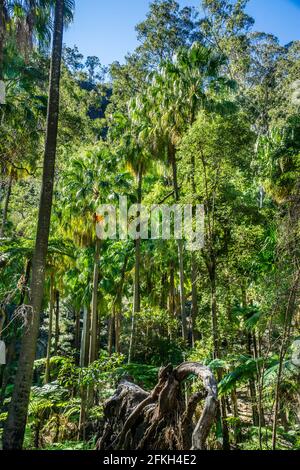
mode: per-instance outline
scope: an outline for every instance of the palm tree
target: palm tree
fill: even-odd
[[[48,48],[50,44],[52,25],[51,11],[55,5],[55,0],[0,0],[0,91],[4,99],[2,103],[0,94],[0,104],[4,104],[5,96],[4,67],[4,48],[6,39],[8,35],[14,39],[21,54],[27,59],[29,54],[35,46]],[[64,22],[67,24],[72,21],[73,16],[74,0],[64,0]]]
[[[0,105],[5,103],[5,93],[4,76],[3,63],[4,49],[5,31],[6,33],[5,21],[5,17],[4,0],[0,0]]]
[[[172,170],[174,197],[177,204],[180,199],[180,189],[178,181],[177,160],[177,149],[187,128],[194,123],[200,108],[207,108],[216,107],[216,100],[210,96],[217,90],[228,84],[225,79],[219,76],[219,71],[224,62],[224,58],[198,43],[194,43],[190,49],[183,49],[179,50],[174,60],[163,64],[160,71],[154,74],[152,84],[148,91],[153,104],[152,120],[155,124],[165,146],[168,161]],[[178,240],[178,251],[182,328],[182,334],[184,341],[188,340],[187,320],[185,310],[185,286],[184,263],[184,247],[183,240]],[[194,285],[194,300],[197,297]]]
[[[90,310],[87,308],[86,322],[90,323],[90,327],[86,329],[86,334],[90,337],[84,341],[89,343],[89,363],[94,362],[97,358],[98,354],[97,339],[99,310],[98,309],[99,269],[100,265],[101,241],[96,235],[95,224],[95,217],[98,207],[102,203],[106,202],[109,196],[117,197],[114,174],[115,166],[115,161],[113,151],[107,143],[101,142],[82,152],[77,153],[69,163],[70,170],[65,176],[63,184],[63,192],[67,196],[62,206],[68,207],[62,217],[66,223],[67,229],[66,234],[75,239],[76,243],[82,247],[87,248],[94,247],[94,256]],[[123,183],[121,178],[118,178],[118,190],[121,191]]]
[[[153,153],[152,129],[152,125],[149,114],[149,107],[150,103],[146,94],[140,94],[129,103],[129,118],[121,132],[125,129],[129,129],[129,131],[122,139],[123,144],[122,149],[125,155],[127,165],[131,168],[136,178],[137,183],[136,196],[136,201],[138,206],[142,204],[142,196],[143,178],[149,167],[153,162],[151,157]],[[135,241],[135,263],[134,274],[133,297],[133,303],[131,323],[131,331],[128,358],[128,362],[131,363],[133,357],[133,353],[135,330],[135,323],[136,315],[141,311],[140,280],[141,252],[141,236],[139,235]],[[137,229],[141,231],[141,225]]]
[[[174,193],[176,203],[180,200],[180,192],[177,177],[177,149],[185,132],[195,121],[200,110],[205,109],[222,112],[227,111],[227,102],[224,98],[224,90],[228,95],[228,88],[232,88],[233,82],[221,76],[220,72],[226,58],[195,42],[190,49],[181,49],[173,61],[166,63],[154,77],[151,93],[157,114],[157,125],[166,143],[168,161],[172,168]],[[212,326],[214,341],[214,353],[216,358],[220,357],[219,348],[216,291],[216,258],[211,240],[209,242],[210,250],[209,273],[211,284],[211,304]],[[184,262],[184,245],[182,240],[178,240],[178,250],[182,328],[183,338],[186,342],[188,338],[187,321],[185,310],[185,285]],[[224,445],[225,450],[228,446],[228,429],[226,419],[226,407],[222,398],[221,405]],[[193,301],[197,302],[197,294],[195,286],[195,279],[192,279],[193,285]],[[192,278],[195,278],[195,265],[192,265]],[[197,310],[193,305],[193,315]],[[221,104],[219,97],[223,98]]]
[[[94,215],[100,202],[100,194],[103,198],[103,189],[106,189],[105,173],[100,162],[105,161],[104,153],[107,149],[103,145],[101,148],[95,149],[86,152],[76,156],[70,161],[70,170],[65,179],[64,184],[67,199],[65,201],[68,208],[68,213],[63,214],[69,234],[74,238],[79,245],[83,247],[95,246],[94,256],[91,301],[90,306],[85,305],[85,336],[84,340],[85,344],[85,362],[91,363],[95,361],[97,357],[97,333],[99,269],[100,255],[100,241],[95,235]]]
[[[46,135],[43,176],[35,249],[33,259],[31,290],[31,310],[27,327],[24,331],[17,374],[15,381],[13,394],[3,435],[3,449],[21,449],[23,444],[29,400],[38,335],[39,331],[40,315],[42,305],[45,275],[45,270],[49,236],[53,194],[59,110],[59,98],[64,18],[64,0],[56,0],[55,15],[50,80]]]
[[[36,39],[42,44],[49,44],[49,40],[51,36],[51,21],[50,8],[54,1],[48,0],[0,0],[0,84],[2,95],[2,103],[0,95],[0,104],[5,104],[5,98],[4,65],[4,49],[6,38],[8,34],[14,34],[19,50],[27,55],[27,49],[31,50],[35,39]],[[8,24],[10,27],[10,32],[8,29]]]
[[[50,360],[51,356],[52,334],[53,321],[54,299],[54,276],[53,271],[50,275],[50,285],[49,294],[50,298],[49,307],[49,323],[48,332],[47,353],[46,359],[45,380],[45,384],[48,384],[50,381]]]

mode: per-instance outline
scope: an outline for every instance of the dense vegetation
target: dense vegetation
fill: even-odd
[[[155,387],[160,367],[192,360],[208,366],[218,381],[219,405],[207,442],[207,449],[300,449],[299,331],[300,247],[300,41],[295,41],[283,47],[273,35],[255,31],[254,21],[245,12],[247,0],[202,0],[204,16],[192,8],[180,8],[175,0],[153,0],[145,21],[136,27],[140,46],[122,64],[116,62],[105,68],[97,57],[84,58],[76,46],[62,48],[62,22],[71,23],[74,7],[72,0],[0,0],[0,80],[2,99],[0,106],[0,210],[0,338],[6,345],[6,365],[0,365],[0,434],[5,448],[50,449],[95,449],[103,416],[103,403],[114,394],[118,382],[124,375],[148,391]],[[205,209],[205,248],[190,252],[182,240],[100,240],[96,235],[97,209],[100,204],[118,203],[120,196],[127,196],[129,202],[152,205],[182,203],[203,204]],[[185,382],[185,395],[188,400],[200,385],[194,378]]]

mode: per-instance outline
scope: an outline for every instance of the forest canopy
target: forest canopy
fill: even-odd
[[[255,21],[247,13],[247,0],[202,0],[201,9],[182,7],[174,0],[152,0],[146,18],[135,27],[139,46],[121,62],[103,65],[97,56],[84,57],[79,48],[63,45],[63,31],[73,20],[77,5],[71,0],[0,0],[0,442],[3,449],[89,450],[158,450],[300,450],[300,40],[283,45],[276,36],[256,30]],[[203,228],[201,248],[190,250],[188,238],[172,236],[177,214],[171,214],[170,237],[143,237],[142,206],[154,210],[164,205],[172,209],[190,206],[190,232],[199,224]],[[119,216],[119,201],[124,200],[134,208],[125,227],[135,223],[136,237],[98,237],[96,228],[107,224],[107,215],[98,215],[101,205],[114,205]]]

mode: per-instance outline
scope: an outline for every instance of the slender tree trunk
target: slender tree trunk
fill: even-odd
[[[192,346],[194,347],[198,337],[196,330],[196,322],[198,315],[198,303],[197,280],[197,266],[196,257],[192,253],[191,262],[191,270],[192,292]],[[191,162],[191,185],[194,198],[196,197],[197,191],[195,179],[196,166],[195,163],[195,157],[192,153]],[[194,110],[191,117],[192,119],[192,124],[194,121]]]
[[[45,374],[45,384],[48,384],[50,381],[50,363],[51,353],[52,339],[53,321],[54,299],[54,277],[53,273],[51,273],[50,278],[50,295],[49,316],[48,336],[47,349],[46,365]]]
[[[87,367],[89,364],[90,337],[90,324],[91,322],[90,307],[84,307],[83,326],[81,343],[80,356],[80,367],[83,368]],[[87,391],[85,387],[81,387],[80,390],[81,403],[80,410],[79,426],[78,435],[78,440],[85,440],[86,422],[87,396]]]
[[[91,323],[90,307],[85,306],[84,309],[83,327],[82,334],[81,346],[80,359],[80,367],[87,367],[89,362],[90,337],[90,321]]]
[[[198,338],[198,335],[196,329],[196,323],[198,315],[198,303],[197,282],[197,267],[196,260],[194,255],[192,255],[191,264],[192,264],[191,269],[192,292],[192,347],[195,347],[195,344]]]
[[[4,62],[4,45],[6,29],[5,23],[4,6],[4,0],[0,0],[0,82],[5,83],[4,82],[4,72],[3,68]],[[1,98],[6,98],[0,96],[0,105],[4,103],[5,99],[2,100]],[[1,83],[0,84],[1,87]]]
[[[5,166],[3,161],[1,164],[0,185],[0,206],[2,202],[2,200],[4,196],[5,180]]]
[[[121,352],[120,347],[121,322],[122,301],[123,289],[129,257],[128,253],[127,255],[126,253],[121,273],[121,278],[120,283],[118,287],[116,297],[114,302],[115,314],[115,322],[114,326],[115,330],[115,350],[116,354]]]
[[[252,337],[254,356],[254,358],[257,362],[257,404],[258,410],[259,426],[258,424],[259,430],[259,434],[258,432],[260,448],[262,451],[262,428],[265,427],[265,416],[263,404],[263,400],[264,376],[262,368],[257,359],[262,356],[260,344],[260,336],[258,336],[258,348],[257,345],[256,334],[254,330]]]
[[[180,287],[180,304],[181,308],[182,330],[182,336],[185,342],[189,341],[188,340],[188,334],[187,319],[185,307],[185,293],[184,284],[185,280],[184,269],[184,249],[183,240],[178,240],[178,249],[179,265]]]
[[[130,344],[129,348],[128,363],[131,363],[133,358],[134,339],[135,333],[135,326],[136,316],[140,311],[140,297],[139,293],[140,277],[140,262],[141,240],[139,239],[135,241],[135,263],[134,286],[134,292],[133,307],[131,327]]]
[[[259,417],[257,404],[256,387],[254,379],[250,378],[252,379],[249,379],[249,386],[251,402],[252,410],[253,422],[254,426],[258,427],[260,422]],[[253,357],[252,350],[252,340],[251,333],[247,332],[247,352],[250,357]]]
[[[81,398],[80,415],[79,419],[78,440],[86,441],[86,420],[87,400],[87,392],[85,388],[81,386],[80,394]]]
[[[219,337],[218,327],[217,308],[216,284],[216,267],[214,257],[212,254],[211,258],[209,271],[211,284],[211,304],[212,326],[212,331],[214,350],[214,359],[220,358]]]
[[[175,279],[174,266],[175,265],[171,264],[170,269],[170,279],[169,302],[169,309],[170,317],[173,318],[176,312],[175,292]]]
[[[255,380],[252,378],[250,379],[249,380],[249,386],[251,402],[253,421],[254,426],[258,427],[259,425],[259,417],[257,404],[256,389]],[[247,352],[250,357],[253,357],[252,348],[252,340],[251,333],[247,331]],[[247,307],[247,293],[245,288],[243,285],[242,290],[242,296],[243,308],[246,309]]]
[[[239,418],[238,403],[236,389],[236,387],[234,387],[231,392],[231,400],[233,409],[233,413],[235,420],[236,418],[236,422],[234,425],[234,432],[235,444],[237,444],[240,442],[241,434],[241,433],[238,422]]]
[[[178,250],[179,269],[180,285],[180,304],[182,327],[182,336],[184,341],[188,342],[188,336],[187,319],[185,307],[185,290],[184,285],[185,281],[184,268],[184,247],[183,240],[177,240]],[[174,146],[170,143],[168,151],[168,157],[172,167],[173,177],[173,182],[174,192],[176,203],[178,203],[180,198],[179,192],[177,172],[176,151]]]
[[[164,273],[161,278],[161,286],[160,299],[159,301],[160,307],[162,310],[167,309],[167,301],[168,283],[168,277],[166,273]]]
[[[0,237],[1,239],[4,235],[7,222],[8,210],[11,194],[13,181],[13,177],[12,174],[10,174],[6,196],[4,204],[2,219],[2,224],[0,232]]]
[[[55,301],[56,305],[55,312],[55,336],[54,355],[57,356],[58,354],[58,347],[60,332],[59,324],[60,318],[60,294],[58,290],[56,290],[55,293]]]
[[[98,294],[99,272],[100,249],[101,243],[97,237],[96,242],[94,262],[93,285],[92,299],[91,306],[91,323],[90,340],[89,363],[93,363],[97,358],[97,336],[98,314]]]
[[[139,237],[135,242],[135,261],[134,284],[134,289],[132,318],[131,329],[130,341],[128,359],[128,363],[131,363],[133,358],[134,341],[135,329],[135,324],[136,316],[140,311],[140,274],[141,252],[141,238]],[[142,200],[142,183],[143,177],[142,166],[140,164],[138,174],[138,204],[141,204]]]
[[[117,307],[117,309],[115,317],[115,352],[119,354],[121,353],[120,341],[121,329],[121,305],[120,303]]]
[[[79,365],[80,351],[80,343],[81,345],[80,336],[80,309],[77,309],[75,312],[75,330],[74,341],[74,345],[76,352],[76,361],[77,365]]]
[[[36,241],[33,262],[31,290],[31,303],[32,309],[28,319],[28,327],[24,330],[19,363],[14,389],[3,436],[3,449],[21,449],[23,444],[33,372],[33,365],[36,353],[44,286],[46,258],[47,256],[54,183],[59,107],[59,94],[62,48],[63,34],[63,20],[64,0],[56,0],[52,58],[51,64],[49,98],[48,106],[47,123],[43,176]]]
[[[109,317],[108,334],[108,352],[109,356],[111,356],[113,351],[114,344],[115,322],[116,315],[115,308],[115,304],[113,304],[113,312],[110,318]]]

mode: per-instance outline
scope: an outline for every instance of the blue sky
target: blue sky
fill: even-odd
[[[126,53],[132,51],[137,45],[135,29],[135,25],[144,19],[148,10],[149,0],[76,0],[75,20],[65,34],[65,43],[70,46],[76,44],[84,55],[97,55],[103,64],[107,65],[116,60],[122,62]],[[248,12],[256,19],[255,29],[277,35],[282,43],[286,44],[292,40],[300,39],[300,0],[249,0]],[[182,6],[190,5],[199,6],[200,0],[178,0]]]

